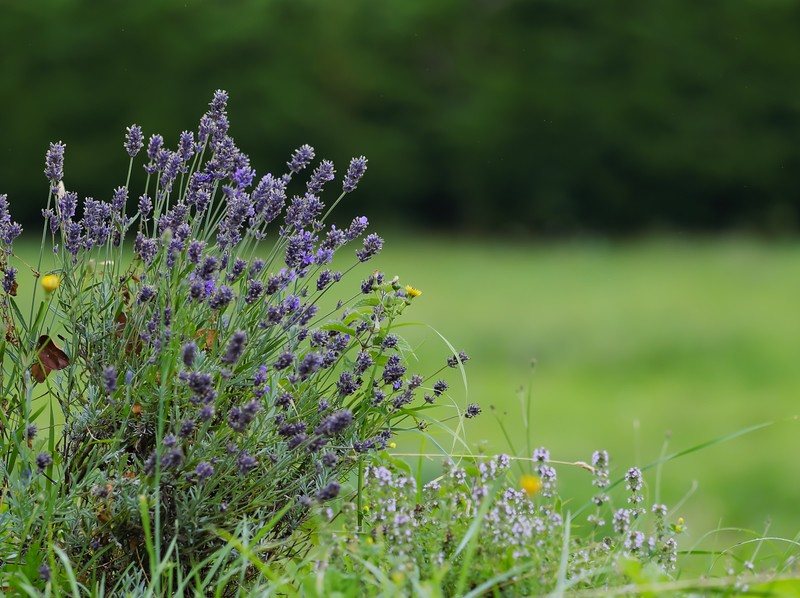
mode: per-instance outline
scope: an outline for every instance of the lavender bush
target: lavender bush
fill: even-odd
[[[273,521],[261,539],[263,551],[272,559],[294,554],[304,541],[297,531],[314,506],[337,497],[342,483],[370,452],[382,449],[399,428],[416,426],[447,386],[445,381],[408,370],[408,345],[393,331],[397,320],[420,293],[376,271],[360,282],[346,275],[381,251],[383,241],[361,216],[342,228],[328,222],[334,205],[357,187],[368,166],[365,157],[354,158],[345,172],[333,205],[327,210],[321,195],[335,186],[335,166],[304,145],[291,155],[285,174],[259,176],[229,134],[225,92],[217,91],[196,132],[182,131],[176,148],[168,148],[160,134],[146,139],[138,125],[129,126],[123,145],[131,161],[126,184],[115,189],[108,202],[85,198],[80,218],[78,195],[64,183],[64,143],[51,143],[44,170],[50,186],[41,250],[52,244],[52,255],[27,268],[11,266],[12,244],[22,229],[11,220],[6,197],[0,195],[0,266],[4,275],[0,311],[4,325],[2,463],[8,510],[4,556],[28,568],[55,567],[45,546],[57,547],[81,577],[158,579],[157,563],[170,554],[184,571],[199,571],[225,542],[220,535]],[[47,395],[59,403],[64,421],[63,433],[37,437],[35,399]],[[15,298],[18,285],[34,285],[30,314],[25,315]],[[129,190],[132,168],[143,161],[147,181],[141,194]],[[334,254],[357,243],[345,268],[334,268]],[[459,367],[468,357],[463,352],[442,360],[442,367]],[[296,179],[307,169],[312,171],[304,184]]]

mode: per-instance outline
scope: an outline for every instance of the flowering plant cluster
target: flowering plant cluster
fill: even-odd
[[[395,467],[382,460],[365,470],[361,514],[356,504],[344,504],[342,518],[336,518],[331,507],[319,507],[321,559],[314,565],[326,583],[318,595],[331,595],[357,583],[364,595],[375,594],[382,583],[371,564],[380,563],[380,570],[391,579],[399,595],[413,595],[433,585],[444,595],[461,595],[468,590],[474,595],[543,595],[557,590],[603,589],[626,583],[644,570],[652,581],[668,580],[674,571],[677,555],[676,535],[682,531],[683,522],[667,523],[667,507],[660,503],[645,511],[641,470],[632,467],[626,474],[627,492],[621,497],[625,505],[615,509],[604,489],[609,485],[607,452],[595,451],[592,464],[572,463],[588,470],[600,492],[592,501],[598,509],[587,516],[570,514],[556,490],[557,475],[546,449],[536,449],[531,464],[536,474],[523,474],[515,485],[511,469],[512,459],[508,455],[465,459],[458,465],[445,459],[441,476],[421,487],[403,464]]]
[[[327,220],[335,204],[356,188],[368,165],[364,157],[353,158],[345,172],[336,201],[327,210],[321,196],[335,181],[334,163],[324,159],[312,167],[316,152],[306,144],[291,155],[285,174],[258,176],[229,133],[226,92],[217,91],[196,132],[183,131],[176,148],[168,148],[160,134],[145,140],[140,126],[129,126],[123,145],[131,161],[126,184],[115,189],[109,202],[85,198],[79,217],[79,197],[64,182],[64,144],[51,144],[44,169],[51,188],[41,249],[53,244],[27,278],[11,265],[13,242],[22,230],[10,217],[6,196],[0,196],[0,267],[3,279],[0,313],[4,324],[2,426],[4,494],[18,528],[6,531],[13,546],[5,556],[47,567],[30,546],[53,542],[82,571],[114,579],[126,574],[152,575],[153,560],[173,552],[188,571],[225,544],[219,530],[234,533],[249,522],[278,521],[261,540],[275,558],[296,551],[296,531],[314,506],[337,497],[342,483],[369,453],[382,449],[399,429],[421,425],[428,409],[447,388],[445,379],[408,370],[409,348],[394,330],[395,323],[421,292],[376,270],[348,287],[348,273],[380,252],[383,242],[360,216],[341,229]],[[65,422],[62,434],[37,435],[37,398],[54,397]],[[129,189],[133,165],[144,154],[144,191],[134,198]],[[30,317],[25,317],[16,301],[17,289],[33,285]],[[468,358],[464,352],[442,358],[442,369],[460,367]],[[334,254],[353,243],[358,244],[348,264]],[[304,184],[296,181],[302,171],[314,168]],[[478,414],[471,405],[465,416]]]

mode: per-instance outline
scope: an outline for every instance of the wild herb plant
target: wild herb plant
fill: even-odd
[[[421,292],[375,270],[360,282],[347,274],[379,253],[384,242],[361,216],[342,228],[328,222],[333,207],[356,188],[368,165],[365,157],[351,159],[333,203],[328,209],[321,198],[336,178],[333,162],[319,161],[304,184],[296,178],[313,164],[316,152],[306,144],[291,155],[285,174],[258,176],[229,133],[226,92],[217,91],[196,132],[183,131],[176,148],[168,149],[161,135],[152,135],[146,145],[140,126],[129,126],[123,146],[130,157],[128,179],[106,202],[85,198],[80,218],[78,194],[64,184],[64,143],[50,144],[45,171],[50,187],[41,254],[37,265],[17,268],[9,263],[20,227],[11,221],[5,195],[0,200],[0,264],[4,277],[0,308],[4,329],[2,437],[4,559],[50,577],[56,547],[71,562],[78,579],[159,581],[161,562],[173,562],[183,573],[200,570],[229,545],[221,536],[261,525],[260,548],[271,559],[293,555],[304,543],[297,531],[315,506],[338,497],[343,479],[403,426],[415,427],[447,383],[409,370],[409,347],[396,332],[397,321]],[[62,412],[63,434],[54,433],[53,418],[46,442],[36,434],[34,405],[44,396],[56,400]],[[141,193],[130,190],[131,173],[144,148],[146,181]],[[30,314],[26,316],[15,299],[16,285],[34,285]],[[333,268],[333,255],[354,243],[359,243],[343,271]],[[446,364],[458,368],[468,357],[463,353],[452,355]]]
[[[464,459],[457,465],[446,458],[441,476],[421,487],[403,463],[377,462],[366,469],[362,513],[363,526],[358,525],[357,505],[345,503],[339,516],[329,507],[322,507],[317,537],[321,549],[316,568],[325,584],[310,595],[329,595],[357,584],[365,596],[379,592],[382,576],[391,580],[399,595],[410,595],[434,588],[446,596],[489,595],[500,590],[504,595],[540,595],[556,591],[611,588],[637,576],[653,581],[669,581],[676,568],[678,535],[684,522],[669,523],[667,508],[663,503],[645,506],[642,472],[634,467],[625,473],[626,488],[621,505],[615,506],[606,489],[609,484],[609,463],[606,451],[595,451],[591,464],[571,463],[590,471],[598,491],[593,500],[595,508],[589,515],[572,516],[556,489],[557,475],[547,449],[536,449],[532,461],[534,473],[512,475],[509,455]]]

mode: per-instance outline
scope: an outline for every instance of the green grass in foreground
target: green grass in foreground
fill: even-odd
[[[485,413],[465,431],[473,443],[486,439],[488,453],[510,450],[488,406],[509,414],[504,421],[519,453],[526,449],[516,388],[528,383],[530,358],[538,361],[532,381],[532,445],[547,446],[558,460],[588,460],[595,448],[606,448],[619,466],[646,465],[658,458],[666,435],[670,435],[668,452],[677,451],[764,421],[786,420],[798,414],[800,323],[796,309],[800,288],[800,245],[763,243],[738,239],[716,241],[656,240],[622,244],[582,243],[547,245],[489,242],[452,238],[414,238],[387,233],[384,254],[369,264],[416,286],[424,292],[414,305],[409,318],[430,324],[474,358],[468,365],[469,400],[482,404]],[[784,422],[669,463],[662,471],[660,486],[651,483],[650,493],[672,507],[689,492],[695,479],[700,486],[681,508],[693,537],[722,525],[763,530],[771,520],[770,535],[794,536],[798,530],[796,511],[796,474],[800,467],[797,421]],[[422,373],[436,370],[447,350],[434,334],[408,330],[409,337],[417,340]],[[16,248],[30,262],[38,250],[38,243],[29,239]],[[565,485],[573,482],[579,497],[583,472],[562,471]],[[464,390],[454,385],[451,392],[461,405]],[[407,440],[398,450],[417,450],[418,443]],[[431,474],[440,466],[430,463]]]

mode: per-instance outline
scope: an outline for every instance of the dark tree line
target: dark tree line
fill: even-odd
[[[343,169],[353,153],[370,157],[369,173],[344,211],[367,212],[379,221],[394,222],[399,218],[420,226],[488,231],[628,233],[654,229],[794,231],[800,221],[800,2],[749,0],[583,2],[579,0],[350,0],[343,2],[300,0],[141,3],[44,0],[0,3],[0,192],[8,193],[17,219],[34,219],[47,197],[42,163],[49,140],[67,143],[66,183],[81,194],[106,200],[128,171],[122,142],[125,126],[135,122],[175,144],[180,130],[193,127],[216,87],[229,90],[232,133],[260,170],[281,171],[291,149],[308,142]]]

